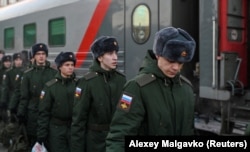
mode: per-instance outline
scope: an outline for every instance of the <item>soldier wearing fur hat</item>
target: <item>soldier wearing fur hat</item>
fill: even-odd
[[[21,80],[21,78],[25,69],[23,67],[23,61],[22,54],[20,53],[14,53],[12,57],[13,59],[13,64],[12,68],[8,69],[4,75],[3,78],[2,91],[1,89],[2,94],[1,99],[1,103],[5,105],[11,112],[12,114],[16,114],[18,102],[19,102],[19,98],[14,95],[15,90],[18,89],[19,89]]]
[[[117,151],[121,152],[124,151],[124,137],[128,135],[176,136],[189,135],[193,135],[194,131],[193,125],[194,109],[194,96],[192,87],[189,81],[179,74],[182,67],[185,62],[189,62],[192,58],[194,54],[196,44],[192,37],[185,31],[183,29],[171,27],[167,27],[156,33],[153,47],[153,51],[149,50],[144,58],[143,63],[137,76],[127,83],[125,85],[115,113],[111,123],[110,130],[106,140],[107,146],[106,151],[112,152],[113,151]]]
[[[6,111],[6,107],[8,106],[2,102],[1,101],[2,92],[1,91],[3,86],[2,84],[4,77],[5,79],[4,75],[7,70],[11,68],[12,59],[10,55],[4,55],[2,58],[0,65],[1,66],[0,69],[0,127],[1,125],[0,129],[0,133],[1,132],[3,128],[2,126],[3,126],[7,123],[8,117]],[[7,143],[3,141],[3,145],[8,147],[9,143],[8,141]],[[1,53],[5,54],[3,53],[5,52],[0,52],[1,56],[2,55]]]
[[[48,143],[47,146],[50,152],[70,152],[70,131],[72,119],[73,102],[75,89],[77,80],[75,76],[74,69],[76,63],[76,59],[73,52],[62,52],[56,57],[55,62],[58,68],[58,72],[52,80],[48,81],[45,85],[44,89],[41,91],[39,107],[38,127],[37,134],[37,140],[40,144],[44,143]]]
[[[0,89],[1,91],[2,89],[2,84],[4,77],[5,79],[5,74],[7,70],[11,68],[12,61],[12,57],[9,55],[4,55],[2,58],[0,66],[1,66],[0,71]],[[3,128],[2,127],[3,125],[4,127],[8,120],[8,117],[6,111],[7,105],[4,103],[0,101],[0,127],[1,125],[0,132],[1,132]],[[4,146],[8,147],[9,146],[9,142],[2,141]],[[0,99],[1,99],[2,93],[0,90]]]
[[[5,122],[6,124],[5,129],[8,130],[8,128],[7,124],[16,123],[17,123],[15,117],[17,109],[17,106],[19,101],[19,97],[16,98],[15,94],[15,90],[17,89],[19,90],[20,85],[21,77],[24,71],[23,67],[22,66],[23,60],[21,54],[22,53],[14,53],[12,57],[13,61],[12,60],[13,63],[12,68],[8,69],[3,76],[2,84],[1,97],[1,101],[0,103],[3,108],[4,106],[4,108],[6,115]],[[6,136],[3,137],[3,143],[9,143],[11,136],[8,132],[6,132]]]
[[[6,71],[8,71],[11,67],[12,61],[12,57],[9,55],[5,55],[2,59],[2,66],[0,70],[0,89],[1,91],[2,90],[3,82],[4,78],[5,80],[6,74],[5,76]],[[0,105],[0,109],[5,109],[7,108],[6,105],[1,102],[1,99],[2,93],[0,90]]]
[[[109,130],[109,126],[116,106],[124,84],[126,80],[123,74],[116,70],[117,66],[118,58],[117,53],[119,50],[119,46],[116,38],[108,36],[101,36],[95,40],[91,46],[91,50],[94,58],[93,62],[90,68],[89,67],[89,72],[82,77],[77,84],[75,95],[75,103],[73,111],[72,124],[72,147],[71,152],[105,152],[105,139]]]
[[[50,67],[50,63],[51,62],[47,61],[48,51],[46,44],[42,43],[38,43],[32,46],[32,57],[33,55],[35,61],[31,68],[30,68],[24,72],[21,82],[20,93],[21,94],[20,98],[20,102],[18,106],[17,116],[18,116],[20,123],[24,123],[25,124],[28,131],[27,133],[29,138],[30,146],[31,148],[35,143],[37,138],[36,137],[37,131],[38,107],[40,96],[41,91],[46,83],[54,77],[57,71],[57,70],[54,69]]]

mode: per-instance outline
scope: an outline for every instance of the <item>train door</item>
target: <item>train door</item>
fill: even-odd
[[[247,25],[246,27],[247,19],[247,0],[226,0],[222,1],[219,1],[220,10],[219,15],[220,18],[219,23],[220,28],[219,33],[220,37],[219,38],[219,53],[223,54],[222,64],[224,71],[221,71],[221,87],[224,87],[225,83],[228,83],[228,81],[238,79],[245,87],[247,84],[247,41]],[[223,60],[227,57],[227,61]],[[226,66],[230,64],[231,66]],[[235,67],[236,68],[232,68],[232,66]],[[231,75],[228,73],[232,73]]]
[[[132,0],[126,0],[125,4],[126,8],[125,17],[125,71],[127,78],[128,79],[132,78],[138,71],[144,57],[148,49],[152,49],[154,37],[154,35],[158,29],[158,1],[146,0],[136,0],[138,1]]]
[[[244,94],[244,89],[247,84],[247,51],[246,34],[247,28],[246,24],[247,20],[247,0],[240,0],[236,1],[232,0],[218,1],[209,1],[202,0],[200,3],[200,51],[200,74],[200,97],[225,101],[230,99],[230,92],[225,88],[232,87],[230,91],[234,94],[234,90],[238,90],[236,93]]]

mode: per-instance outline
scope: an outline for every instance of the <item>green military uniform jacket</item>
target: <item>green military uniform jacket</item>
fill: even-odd
[[[107,135],[112,117],[116,108],[117,103],[122,91],[123,86],[126,81],[125,76],[119,72],[115,70],[110,71],[106,71],[102,69],[97,61],[95,60],[90,68],[90,71],[80,79],[77,85],[75,96],[75,103],[73,111],[72,134],[72,147],[71,152],[105,152],[105,139]]]
[[[124,86],[123,94],[118,104],[116,112],[111,123],[110,131],[107,137],[107,147],[106,151],[111,152],[120,152],[124,151],[124,137],[127,135],[142,135],[163,136],[172,135],[170,136],[189,135],[193,135],[194,131],[194,96],[192,88],[188,82],[186,81],[179,75],[173,78],[166,77],[158,67],[156,58],[152,51],[149,51],[144,59],[143,64],[138,75]]]
[[[45,87],[42,91],[40,97],[39,110],[38,125],[37,138],[41,138],[49,140],[51,150],[62,151],[70,151],[70,146],[64,143],[70,143],[70,128],[72,120],[72,116],[74,96],[77,80],[74,73],[71,78],[63,78],[59,71],[54,78],[50,81],[46,83]],[[57,127],[56,126],[65,126],[61,131],[59,127],[56,129],[52,129]],[[51,137],[57,139],[55,143],[50,143],[54,140],[49,138]],[[62,148],[61,150],[58,148],[53,148],[53,146]],[[66,129],[68,131],[62,131]]]
[[[36,136],[37,132],[36,133],[37,125],[38,111],[38,107],[40,96],[41,91],[44,87],[45,83],[54,78],[54,77],[57,72],[58,71],[50,67],[50,64],[47,60],[45,66],[38,66],[34,63],[32,67],[24,72],[21,82],[21,86],[20,93],[21,93],[20,102],[18,106],[18,110],[17,115],[22,116],[26,116],[27,120],[27,126],[28,134]]]
[[[19,100],[19,98],[15,98],[14,95],[14,93],[15,89],[19,89],[20,85],[21,78],[25,69],[22,67],[14,67],[12,68],[7,70],[5,74],[4,75],[2,85],[2,91],[1,102],[5,103],[8,107],[8,109],[14,109],[16,110]]]
[[[5,74],[4,76],[5,72],[9,69],[7,68],[2,65],[2,67],[0,69],[0,90],[2,90],[2,86],[3,80],[5,76]],[[0,91],[0,98],[1,100],[2,92],[2,91]]]

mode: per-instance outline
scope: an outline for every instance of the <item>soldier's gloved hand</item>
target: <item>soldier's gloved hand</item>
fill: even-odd
[[[46,138],[42,137],[43,138],[37,138],[37,142],[41,145],[45,143]]]

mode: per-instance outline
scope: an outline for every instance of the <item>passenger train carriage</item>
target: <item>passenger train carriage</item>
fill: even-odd
[[[61,51],[74,51],[77,57],[76,72],[79,77],[86,72],[92,61],[92,55],[89,48],[92,42],[98,37],[102,35],[111,35],[117,37],[120,47],[118,68],[130,79],[137,73],[145,54],[148,49],[152,49],[154,38],[154,34],[160,29],[169,26],[173,26],[183,28],[193,36],[197,43],[197,48],[192,62],[185,64],[181,72],[185,76],[193,83],[196,99],[196,105],[195,126],[198,134],[231,135],[237,134],[242,135],[248,123],[250,123],[250,105],[249,80],[250,76],[249,71],[249,44],[247,40],[249,37],[249,22],[250,6],[248,0],[132,0],[23,0],[16,3],[6,6],[0,8],[0,49],[4,49],[8,55],[22,50],[29,50],[34,43],[41,42],[48,44],[49,50],[49,59],[54,65],[54,58]]]

